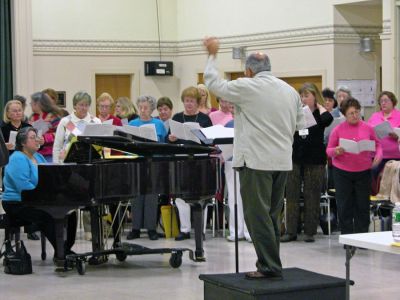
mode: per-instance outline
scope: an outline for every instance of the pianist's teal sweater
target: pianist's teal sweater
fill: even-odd
[[[38,166],[31,161],[23,152],[19,151],[15,151],[10,157],[8,165],[5,167],[5,171],[3,181],[5,190],[3,194],[2,201],[21,201],[21,192],[24,190],[31,190],[35,188],[38,183]],[[46,163],[45,159],[40,153],[35,153],[34,156],[38,164]]]

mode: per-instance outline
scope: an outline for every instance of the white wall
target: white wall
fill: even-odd
[[[331,0],[304,0],[300,1],[286,0],[272,1],[274,0],[253,0],[249,1],[241,0],[204,0],[200,1],[186,0],[177,0],[177,4],[178,14],[177,13],[178,38],[182,40],[203,38],[205,35],[226,36],[239,35],[292,29],[302,27],[311,27],[332,24],[333,18]]]
[[[111,1],[107,0],[33,0],[33,39],[39,39],[96,40],[158,40],[157,27],[156,0],[115,0]],[[159,4],[161,37],[165,40],[176,40],[176,0],[158,0]]]

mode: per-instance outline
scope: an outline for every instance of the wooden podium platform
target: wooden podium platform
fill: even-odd
[[[204,300],[218,300],[222,299],[239,300],[248,300],[252,299],[263,300],[337,300],[345,299],[346,293],[345,287],[346,283],[345,279],[325,275],[297,268],[288,268],[283,270],[283,280],[279,281],[275,281],[267,279],[250,280],[245,278],[245,273],[221,274],[202,274],[198,277],[204,281]]]

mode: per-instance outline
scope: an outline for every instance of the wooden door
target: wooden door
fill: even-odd
[[[95,78],[96,90],[96,100],[102,93],[106,92],[110,94],[113,98],[115,100],[120,97],[126,97],[131,98],[131,90],[132,74],[96,74]],[[99,113],[96,106],[96,116]]]
[[[278,77],[282,80],[286,82],[290,85],[297,91],[299,90],[304,83],[309,82],[313,83],[317,86],[321,93],[322,91],[322,76],[302,76],[300,77]]]

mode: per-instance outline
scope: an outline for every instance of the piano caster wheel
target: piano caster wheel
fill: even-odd
[[[42,254],[41,252],[41,257],[42,261],[45,261],[47,256],[45,252],[43,252]]]
[[[126,260],[127,256],[127,254],[123,252],[119,252],[121,253],[116,253],[116,257],[118,261],[122,262]]]
[[[179,251],[175,253],[172,253],[170,258],[169,263],[172,268],[179,268],[181,266],[182,262],[182,253],[183,252]]]
[[[84,275],[86,271],[86,266],[84,261],[82,260],[77,260],[76,264],[76,268],[79,275]]]

